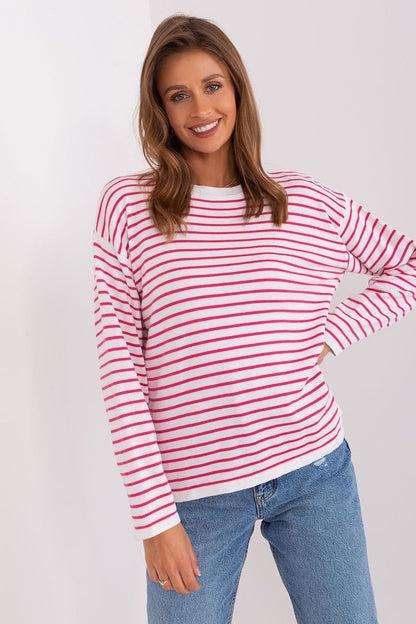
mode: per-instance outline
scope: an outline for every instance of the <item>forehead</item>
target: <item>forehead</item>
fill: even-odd
[[[187,51],[176,52],[163,60],[160,65],[157,77],[157,82],[159,87],[169,86],[169,83],[174,83],[179,82],[183,84],[187,81],[197,80],[201,80],[205,77],[218,72],[228,78],[229,76],[227,68],[217,57],[202,50],[185,50]]]

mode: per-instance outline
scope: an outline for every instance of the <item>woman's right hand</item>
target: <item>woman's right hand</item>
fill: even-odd
[[[174,590],[179,593],[187,594],[199,590],[201,586],[195,577],[200,575],[196,557],[188,535],[181,522],[173,527],[151,538],[143,540],[147,568],[150,579],[155,582],[169,578],[168,582],[162,587],[166,590]]]

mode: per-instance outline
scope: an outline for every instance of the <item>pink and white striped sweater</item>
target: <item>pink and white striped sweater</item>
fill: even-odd
[[[143,540],[176,525],[180,520],[174,503],[234,491],[254,486],[312,462],[335,449],[343,440],[342,414],[316,362],[326,341],[336,355],[350,345],[397,320],[416,306],[416,243],[382,222],[351,199],[298,172],[268,172],[287,191],[289,199],[289,220],[280,228],[273,225],[268,204],[261,216],[244,223],[245,202],[241,187],[225,188],[193,186],[187,233],[178,233],[170,244],[154,227],[146,207],[150,186],[139,186],[136,175],[119,177],[106,184],[100,195],[93,237],[95,281],[95,318],[101,381],[116,459],[129,499],[135,536]],[[368,288],[329,311],[332,296],[346,271],[369,274]]]

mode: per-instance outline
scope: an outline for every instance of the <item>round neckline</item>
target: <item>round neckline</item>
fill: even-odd
[[[217,197],[234,195],[243,194],[243,190],[241,184],[231,187],[219,187],[200,185],[192,185],[192,194],[198,194],[199,196],[203,195],[211,197]]]

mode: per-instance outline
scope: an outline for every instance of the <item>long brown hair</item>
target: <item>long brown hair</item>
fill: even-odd
[[[138,129],[144,155],[151,169],[152,190],[149,199],[149,211],[156,228],[171,240],[175,234],[175,226],[187,228],[183,218],[189,211],[192,185],[190,165],[180,153],[180,145],[170,125],[157,89],[157,73],[162,60],[179,51],[200,49],[214,56],[227,67],[235,90],[237,114],[232,141],[236,172],[246,200],[245,220],[262,214],[265,198],[270,203],[273,223],[278,227],[287,220],[287,196],[285,190],[266,174],[261,163],[261,132],[258,111],[246,69],[239,53],[233,44],[221,29],[210,20],[177,14],[164,19],[154,32],[142,67],[138,107]],[[141,178],[149,178],[148,171]]]

